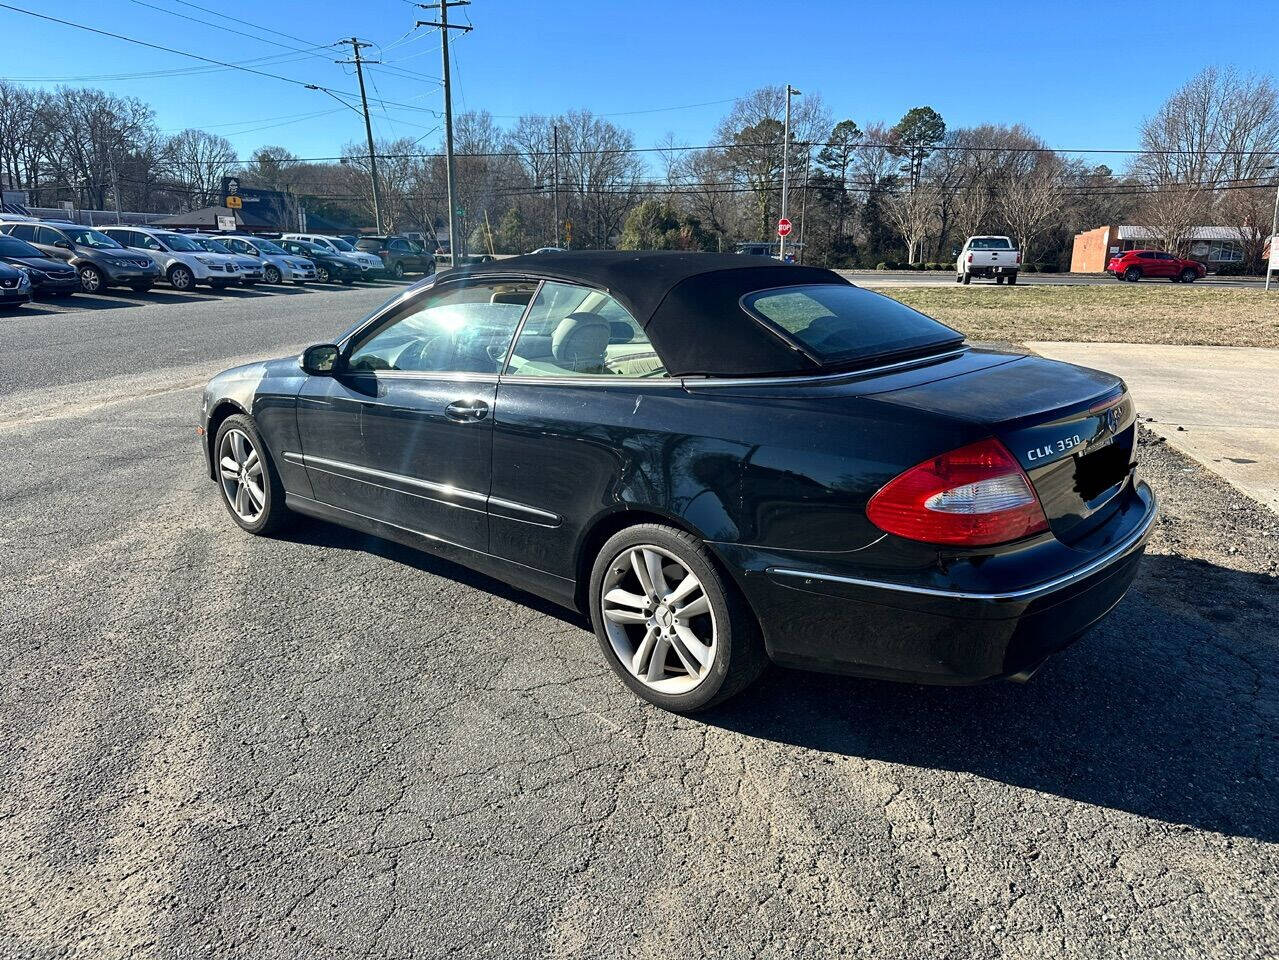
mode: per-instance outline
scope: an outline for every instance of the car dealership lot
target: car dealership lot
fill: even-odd
[[[0,956],[529,956],[533,955],[904,956],[1021,956],[1264,957],[1279,951],[1279,785],[1273,760],[1279,724],[1278,518],[1146,434],[1140,469],[1163,499],[1163,515],[1137,584],[1110,619],[1024,686],[923,688],[775,671],[762,685],[712,713],[687,720],[642,705],[610,676],[591,633],[576,617],[440,560],[355,533],[306,521],[281,540],[253,540],[234,529],[202,469],[193,429],[202,380],[240,357],[277,353],[329,337],[386,298],[386,287],[127,297],[138,309],[83,309],[90,297],[0,323],[0,501],[7,505],[0,546],[0,735],[9,746],[0,780]]]

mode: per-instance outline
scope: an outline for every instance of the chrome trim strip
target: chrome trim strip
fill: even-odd
[[[901,584],[786,568],[769,567],[766,572],[773,575],[831,582],[912,594],[962,600],[989,601],[994,602],[1031,599],[1054,591],[1084,578],[1114,562],[1130,552],[1142,542],[1149,532],[1158,513],[1158,503],[1154,493],[1150,490],[1150,508],[1135,531],[1104,554],[1070,572],[1045,582],[1019,590],[995,593],[968,592],[910,586]]]
[[[352,479],[395,492],[477,512],[485,512],[495,507],[526,516],[502,517],[543,526],[559,526],[563,519],[556,514],[520,503],[476,492],[377,469],[293,452],[284,452],[283,457],[288,462],[345,479]],[[419,489],[422,493],[385,486],[368,477]]]
[[[814,383],[825,383],[846,380],[850,381],[874,376],[894,370],[927,365],[953,359],[968,352],[970,348],[965,347],[945,353],[915,358],[863,369],[824,374],[788,376],[740,378],[682,377],[682,383],[686,388],[755,386],[798,385]]]

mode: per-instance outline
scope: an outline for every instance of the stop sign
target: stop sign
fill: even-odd
[[[786,218],[781,218],[778,222],[777,231],[778,235],[782,237],[788,236],[791,232],[792,228],[791,221]]]

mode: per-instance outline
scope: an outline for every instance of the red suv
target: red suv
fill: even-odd
[[[1204,276],[1206,272],[1204,265],[1197,261],[1179,258],[1166,252],[1147,250],[1131,250],[1109,259],[1105,270],[1119,279],[1134,282],[1147,278],[1166,278],[1174,282],[1189,283]]]

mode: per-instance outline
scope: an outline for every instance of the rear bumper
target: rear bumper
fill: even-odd
[[[963,684],[1028,676],[1049,656],[1065,647],[1105,616],[1124,595],[1135,577],[1158,510],[1153,493],[1143,483],[1108,533],[1109,544],[1079,565],[1037,582],[1001,586],[983,592],[908,585],[798,564],[779,565],[775,554],[765,556],[760,563],[733,564],[762,625],[770,657],[778,662],[806,668],[922,683]]]

